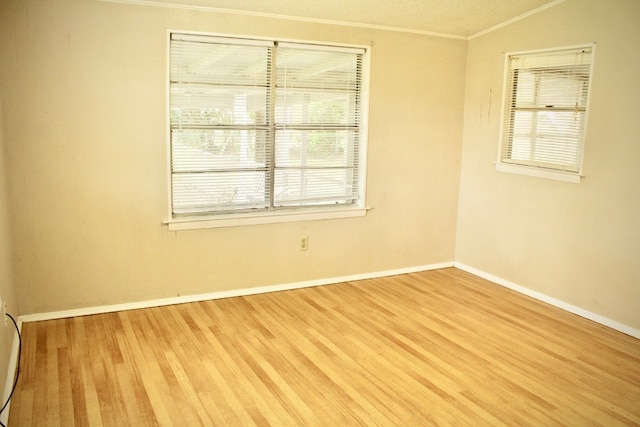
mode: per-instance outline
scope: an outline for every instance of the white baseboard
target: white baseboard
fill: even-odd
[[[30,322],[65,318],[130,310],[212,300],[232,297],[243,296],[288,290],[353,281],[384,277],[452,267],[454,262],[446,262],[437,264],[426,265],[376,272],[359,274],[284,284],[266,286],[202,294],[182,296],[128,303],[92,307],[70,310],[22,315],[19,319],[23,322]]]
[[[640,331],[600,315],[514,283],[459,262],[447,262],[443,263],[426,265],[383,271],[320,279],[283,284],[202,294],[182,296],[136,302],[43,313],[30,314],[19,317],[19,323],[49,320],[137,309],[211,300],[225,298],[297,289],[338,283],[342,282],[362,280],[453,267],[457,268],[541,301],[640,339]]]
[[[14,333],[14,337],[9,361],[5,385],[2,402],[0,405],[7,401],[12,391],[15,379],[15,375],[17,375],[17,369],[19,369],[19,338],[18,333]],[[5,425],[8,425],[10,406],[11,402],[9,401],[4,411],[0,416],[0,422]],[[19,319],[17,322],[18,330],[21,331],[22,322]]]
[[[503,279],[462,263],[454,262],[454,267],[485,279],[497,284],[551,305],[561,309],[593,321],[636,338],[640,339],[640,330],[638,330],[600,315],[549,296]]]
[[[610,319],[557,299],[519,285],[459,262],[446,262],[442,263],[376,272],[321,279],[260,287],[160,299],[104,306],[100,306],[71,310],[32,314],[19,317],[18,324],[20,330],[23,322],[29,322],[64,318],[129,310],[178,304],[281,291],[353,281],[384,277],[452,267],[465,271],[520,293],[629,335],[636,338],[640,339],[640,331]],[[18,339],[14,339],[9,364],[4,394],[6,399],[11,392],[14,376],[18,367]],[[3,424],[7,424],[9,413],[9,404],[0,418]]]

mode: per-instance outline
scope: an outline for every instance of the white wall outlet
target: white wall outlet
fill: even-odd
[[[300,251],[307,251],[309,243],[308,236],[304,236],[300,238],[300,248],[299,246]]]

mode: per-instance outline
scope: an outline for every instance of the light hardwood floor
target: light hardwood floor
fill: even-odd
[[[640,425],[640,340],[523,296],[454,268],[253,296],[24,324],[20,381],[11,406],[9,426],[90,426],[309,425],[492,425],[604,425]]]

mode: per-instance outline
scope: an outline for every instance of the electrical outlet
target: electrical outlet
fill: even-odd
[[[309,243],[308,236],[302,236],[300,240],[300,248],[299,246],[300,251],[307,251]]]

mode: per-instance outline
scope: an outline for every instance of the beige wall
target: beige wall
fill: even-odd
[[[453,260],[462,132],[466,41],[346,27],[196,11],[106,3],[87,0],[3,0],[1,20],[2,58],[9,62],[0,75],[0,88],[4,93],[7,166],[12,179],[9,194],[15,240],[13,261],[20,315],[341,276],[445,262]],[[374,208],[363,218],[175,232],[170,232],[160,223],[167,218],[168,201],[165,114],[167,29],[185,30],[373,45],[371,85],[367,204]],[[309,251],[298,252],[298,239],[309,235]]]
[[[15,287],[12,274],[11,257],[11,242],[7,193],[6,170],[4,159],[4,153],[5,149],[2,116],[2,104],[0,95],[0,299],[7,304],[7,312],[11,314],[17,319],[17,307],[15,293]],[[8,322],[5,326],[5,319],[0,305],[0,339],[0,385],[5,385],[7,378],[9,359],[13,341],[16,336],[14,326],[7,317]],[[5,389],[0,386],[1,406],[7,396],[4,395]]]
[[[640,79],[640,54],[640,3],[636,0],[568,0],[559,5],[507,27],[469,41],[468,52],[463,155],[457,237],[456,260],[481,270],[640,330],[640,154]],[[503,84],[504,52],[574,45],[597,42],[584,164],[584,179],[580,185],[495,172],[494,163],[497,156]]]
[[[634,94],[639,93],[640,58],[635,53],[640,37],[640,3],[634,0],[569,0],[517,23],[467,42],[458,40],[356,28],[195,11],[96,2],[92,0],[7,0],[0,2],[0,88],[3,110],[4,145],[10,212],[2,211],[4,262],[12,268],[20,315],[292,282],[393,269],[450,261],[460,262],[630,326],[640,329],[640,273],[637,260],[640,240],[640,169],[633,164],[640,156],[638,109]],[[173,29],[373,45],[367,201],[374,209],[364,218],[176,232],[170,232],[159,223],[166,218],[168,201],[165,114],[166,29]],[[595,67],[583,182],[578,185],[495,172],[501,107],[504,52],[579,44],[597,41]],[[296,244],[302,234],[310,237],[310,251],[299,252]],[[8,260],[8,215],[11,219],[12,259]]]

